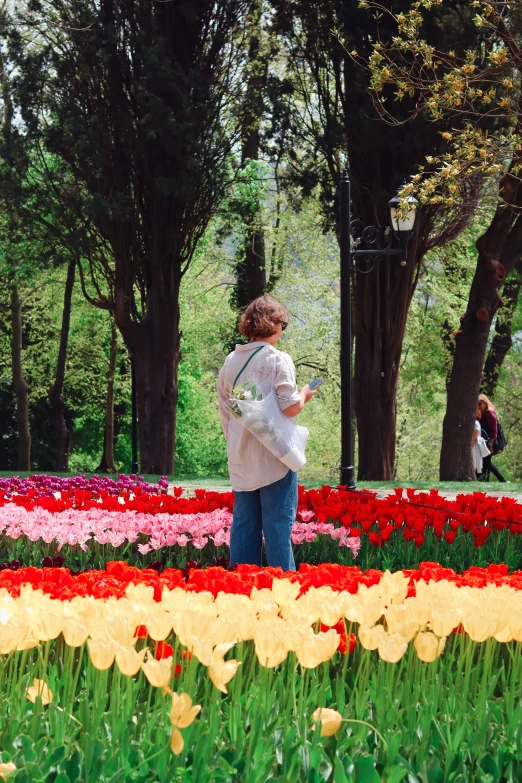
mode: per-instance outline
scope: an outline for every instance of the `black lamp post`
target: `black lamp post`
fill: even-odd
[[[131,472],[133,474],[137,474],[139,470],[138,459],[138,437],[137,414],[136,380],[135,373],[134,362],[131,358],[131,415],[132,419],[131,430],[132,455]]]
[[[389,201],[391,223],[394,232],[388,227],[384,230],[382,247],[378,242],[381,232],[374,226],[364,227],[360,220],[351,221],[351,188],[348,173],[346,169],[342,173],[340,188],[340,349],[341,371],[341,452],[340,483],[350,489],[356,488],[353,460],[354,424],[352,417],[352,384],[351,283],[354,261],[359,257],[373,257],[377,260],[382,256],[399,255],[401,266],[406,266],[408,243],[412,235],[416,214],[417,200],[411,197],[406,199],[406,208],[400,209],[401,199],[397,195]],[[400,248],[392,248],[393,232],[399,240]],[[368,249],[357,249],[361,243],[375,246]]]

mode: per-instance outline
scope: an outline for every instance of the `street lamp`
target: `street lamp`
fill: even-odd
[[[403,200],[404,206],[400,209],[401,198],[397,195],[388,202],[390,210],[391,223],[394,231],[400,242],[401,246],[400,252],[401,256],[401,266],[406,266],[407,260],[407,247],[413,231],[416,216],[417,200],[410,196]]]
[[[400,243],[400,248],[391,248],[393,238],[392,231],[387,227],[383,234],[384,243],[381,247],[378,242],[381,233],[376,226],[363,226],[360,220],[351,221],[351,188],[347,169],[342,174],[340,186],[340,333],[341,385],[341,451],[340,484],[350,489],[356,489],[353,459],[354,432],[352,414],[352,362],[351,307],[351,279],[354,266],[353,261],[359,257],[373,257],[377,260],[383,256],[399,255],[401,266],[406,266],[408,244],[413,232],[416,215],[417,201],[411,197],[401,200],[397,195],[389,201],[390,215],[393,231]],[[375,246],[368,249],[358,249],[362,243]],[[352,240],[352,235],[356,231],[358,236]]]

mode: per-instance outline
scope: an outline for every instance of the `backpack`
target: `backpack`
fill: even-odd
[[[493,445],[493,453],[497,454],[501,452],[505,449],[508,444],[507,440],[504,433],[500,422],[497,422],[497,437]]]

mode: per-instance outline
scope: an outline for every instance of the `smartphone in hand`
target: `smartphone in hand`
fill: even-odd
[[[311,391],[312,391],[316,389],[324,383],[324,379],[313,379],[308,384]]]

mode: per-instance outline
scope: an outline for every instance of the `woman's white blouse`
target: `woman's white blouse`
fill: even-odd
[[[237,375],[251,354],[263,345],[261,350],[253,357],[238,380],[237,386],[248,380],[257,386],[257,391],[265,397],[274,389],[281,409],[284,410],[300,401],[296,380],[295,366],[290,356],[267,343],[261,341],[242,345],[236,345],[235,351],[229,354],[219,374],[217,384],[219,409],[222,426],[227,443],[227,452],[229,473],[232,486],[235,491],[252,491],[280,480],[287,474],[288,468],[265,448],[230,412],[226,402],[232,395],[233,384]]]

